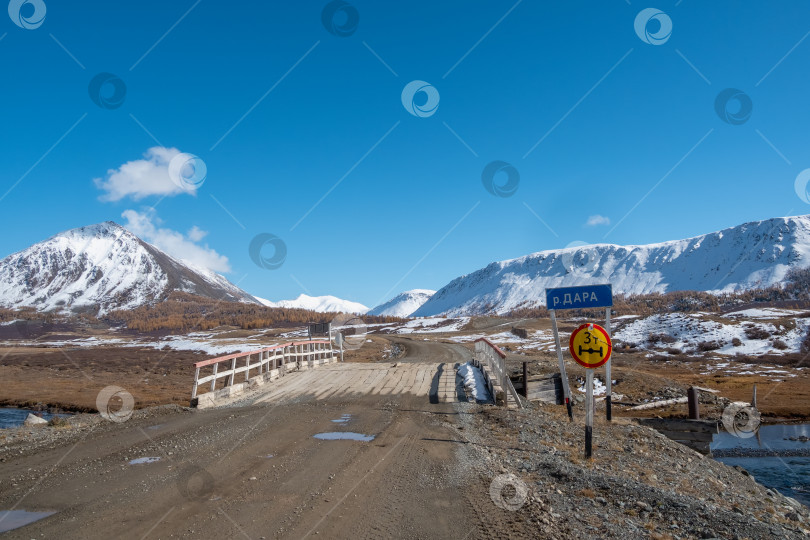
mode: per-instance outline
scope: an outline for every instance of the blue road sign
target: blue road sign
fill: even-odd
[[[582,309],[602,307],[608,307],[613,305],[612,296],[612,285],[610,284],[583,286],[546,289],[546,304],[548,309]]]

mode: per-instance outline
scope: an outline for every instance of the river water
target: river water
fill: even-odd
[[[12,408],[0,408],[0,429],[5,428],[18,427],[22,425],[29,413],[41,414],[45,420],[49,420],[56,415],[45,412],[36,411]],[[60,416],[68,416],[66,415],[57,415]]]
[[[717,457],[716,460],[731,466],[740,466],[752,474],[758,482],[810,506],[810,456],[783,456],[770,457]],[[804,452],[810,454],[810,441],[790,440],[790,438],[810,437],[810,424],[800,424],[796,425],[778,425],[760,426],[759,437],[740,438],[726,432],[715,435],[711,446],[712,452],[737,450],[743,455],[747,452],[757,452],[772,451],[784,454]]]

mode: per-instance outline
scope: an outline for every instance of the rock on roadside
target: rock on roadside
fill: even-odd
[[[47,425],[48,421],[31,413],[30,412],[24,421],[24,426],[34,426]]]

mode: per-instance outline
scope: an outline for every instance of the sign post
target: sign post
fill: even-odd
[[[592,442],[594,410],[593,389],[593,369],[586,369],[586,416],[585,439],[585,458],[592,458]]]
[[[343,346],[344,338],[342,333],[338,332],[335,337],[335,341],[336,341],[340,349],[340,359],[341,363],[344,361],[343,356],[344,352],[343,351]]]
[[[573,421],[573,415],[570,388],[566,372],[556,318],[556,309],[585,309],[601,307],[605,307],[607,315],[606,327],[609,336],[609,318],[612,305],[612,286],[608,284],[586,286],[555,288],[546,289],[546,305],[550,315],[563,388],[565,402],[570,421]],[[610,394],[610,369],[609,364],[607,369],[608,375],[607,387],[608,397]],[[608,420],[611,416],[610,409],[610,403],[608,400]]]
[[[570,421],[573,421],[573,413],[572,409],[570,388],[568,380],[560,342],[556,319],[555,310],[549,310],[552,323],[553,332],[555,340],[555,344],[558,360],[558,364],[560,371],[563,387],[564,400],[566,405],[569,418]]]
[[[605,401],[606,405],[606,418],[610,423],[612,420],[612,390],[611,367],[610,357],[605,365],[605,375],[606,379],[605,383],[606,387],[606,397]],[[611,324],[610,320],[611,314],[611,309],[609,306],[606,310],[606,323],[605,328],[608,338],[610,338],[611,332]]]
[[[605,364],[610,360],[612,349],[612,342],[606,329],[593,323],[586,323],[577,328],[571,335],[569,342],[569,350],[577,363],[586,368],[586,419],[585,442],[585,456],[589,459],[592,455],[592,442],[594,407],[593,390],[593,370]]]

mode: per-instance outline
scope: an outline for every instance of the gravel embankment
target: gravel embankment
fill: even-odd
[[[597,419],[594,434],[594,460],[584,459],[584,410],[577,406],[574,423],[569,422],[563,407],[548,405],[518,411],[488,406],[470,406],[468,414],[462,414],[460,434],[476,451],[465,450],[463,457],[482,472],[484,483],[494,482],[502,486],[506,509],[494,514],[493,518],[504,526],[518,523],[534,525],[537,536],[543,538],[752,538],[800,538],[810,534],[810,510],[801,504],[759,484],[745,470],[729,467],[666,438],[653,430],[622,419],[609,424],[602,418]]]

